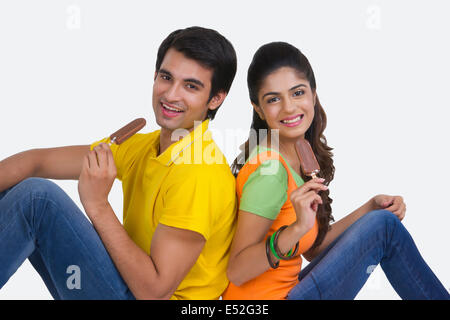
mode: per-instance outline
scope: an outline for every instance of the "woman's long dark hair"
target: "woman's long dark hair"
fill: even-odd
[[[271,73],[282,67],[291,67],[308,80],[313,93],[316,93],[316,86],[315,77],[311,66],[308,60],[296,47],[284,42],[274,42],[262,46],[255,54],[248,70],[247,82],[249,91],[250,99],[255,105],[259,105],[258,94],[263,81]],[[327,121],[326,114],[316,94],[316,102],[314,108],[314,117],[311,125],[305,133],[305,137],[310,143],[321,169],[320,172],[320,177],[325,178],[324,184],[328,185],[333,180],[335,169],[333,162],[331,148],[327,145],[327,141],[323,133],[326,127]],[[323,204],[318,207],[317,215],[319,227],[318,235],[312,247],[315,248],[321,244],[330,226],[330,221],[334,221],[331,205],[332,200],[329,196],[329,190],[319,192],[322,199]],[[245,143],[242,151],[234,161],[231,167],[233,173],[235,177],[248,159],[250,152],[250,137]],[[256,141],[260,142],[260,129],[265,129],[267,133],[269,129],[266,122],[260,118],[257,112],[253,109],[253,117],[250,132],[256,133]],[[300,170],[302,177],[305,182],[311,178],[306,176]]]

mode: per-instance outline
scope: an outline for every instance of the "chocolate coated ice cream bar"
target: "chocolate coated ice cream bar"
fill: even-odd
[[[319,165],[309,142],[305,139],[301,138],[302,139],[297,140],[295,147],[300,160],[301,168],[304,174],[313,178],[317,178],[317,174],[319,173],[320,169]]]
[[[110,136],[110,144],[114,143],[118,145],[119,145],[136,133],[144,127],[147,121],[143,118],[138,118],[129,123],[123,127],[112,134]]]

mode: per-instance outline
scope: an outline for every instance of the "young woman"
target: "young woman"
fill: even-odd
[[[406,207],[401,196],[378,195],[347,216],[332,225],[331,204],[328,187],[334,176],[334,168],[331,150],[323,133],[326,126],[326,116],[317,96],[314,73],[307,59],[298,49],[287,43],[276,42],[264,45],[256,52],[248,71],[248,84],[251,101],[254,109],[251,135],[242,152],[233,163],[232,169],[237,179],[237,191],[239,199],[238,225],[231,250],[227,274],[231,283],[223,295],[223,299],[353,299],[362,287],[375,266],[380,264],[393,287],[402,299],[449,299],[449,294],[422,258],[410,235],[401,222],[405,215]],[[311,145],[320,166],[320,178],[311,179],[302,174],[294,143],[300,138],[305,138]],[[299,275],[302,261],[301,255],[311,262]],[[256,140],[259,144],[252,149],[251,146]]]

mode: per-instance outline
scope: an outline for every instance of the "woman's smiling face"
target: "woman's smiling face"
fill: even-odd
[[[266,121],[271,130],[278,129],[280,139],[296,139],[303,136],[310,126],[314,118],[315,92],[313,92],[308,81],[297,71],[290,67],[281,67],[268,75],[263,81],[258,93],[258,98],[259,106],[253,104],[253,106],[261,118]]]

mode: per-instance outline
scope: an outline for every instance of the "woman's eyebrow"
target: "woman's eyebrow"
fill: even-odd
[[[265,93],[262,97],[263,100],[265,96],[272,95],[276,95],[280,93],[278,92],[267,92],[269,93]]]
[[[306,85],[302,84],[298,84],[300,85],[297,85],[289,89],[289,91],[295,90],[296,89],[300,87],[306,87]]]
[[[291,91],[296,89],[300,87],[306,87],[306,85],[302,84],[298,84],[300,85],[297,85],[289,89],[288,91]],[[265,96],[270,95],[276,95],[280,93],[278,92],[267,92],[269,93],[265,93],[262,97],[262,100]]]

